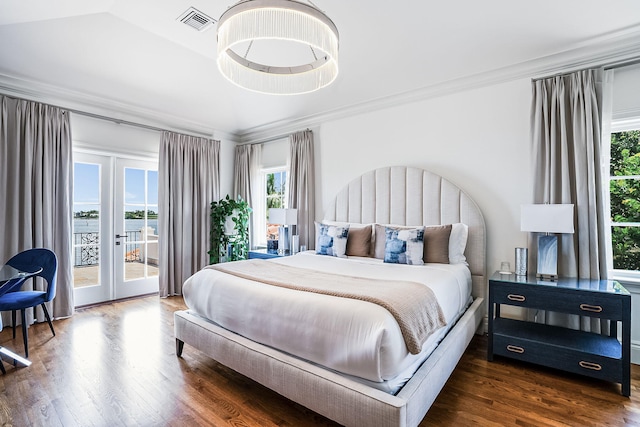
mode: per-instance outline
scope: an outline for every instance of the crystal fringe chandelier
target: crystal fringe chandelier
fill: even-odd
[[[338,75],[338,58],[339,36],[335,24],[322,12],[314,6],[292,0],[243,0],[230,7],[219,19],[217,34],[218,43],[217,60],[219,71],[233,83],[248,90],[270,94],[300,94],[312,92],[331,84]],[[298,64],[267,64],[255,62],[249,59],[253,45],[265,40],[303,43],[310,48],[309,61]],[[235,51],[248,45],[243,57]]]

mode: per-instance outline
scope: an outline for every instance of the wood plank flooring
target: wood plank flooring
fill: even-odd
[[[184,308],[183,300],[177,297],[166,299],[152,296],[79,310],[71,319],[54,321],[57,337],[52,336],[46,323],[34,325],[29,329],[31,368],[18,368],[6,363],[7,375],[0,375],[0,426],[335,426],[333,422],[288,400],[219,364],[186,344],[182,358],[176,358],[172,312]],[[618,385],[503,359],[491,363],[486,361],[486,337],[475,337],[456,370],[420,426],[611,426],[640,425],[640,366],[632,366],[632,395],[629,399],[620,395]],[[0,335],[0,344],[23,354],[21,332],[13,341],[10,328],[5,328]]]

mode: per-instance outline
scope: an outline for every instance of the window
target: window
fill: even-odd
[[[260,229],[265,230],[264,237],[260,236],[260,240],[257,245],[262,246],[266,246],[267,240],[274,239],[278,240],[278,224],[269,224],[269,208],[287,208],[287,172],[285,167],[279,168],[267,169],[262,171],[262,188],[265,211],[258,214],[261,221],[257,225]]]
[[[636,271],[640,269],[640,129],[634,129],[611,133],[611,152],[609,189],[610,195],[611,223],[611,234],[613,261],[614,270]]]

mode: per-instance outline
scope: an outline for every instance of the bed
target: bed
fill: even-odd
[[[356,364],[348,364],[349,355],[328,361],[325,354],[316,355],[314,349],[304,354],[305,344],[295,348],[281,348],[282,337],[295,333],[284,329],[270,341],[256,340],[253,329],[241,329],[256,324],[253,318],[233,324],[233,316],[208,312],[204,295],[208,291],[186,291],[195,285],[185,283],[185,300],[189,309],[175,313],[175,333],[178,357],[182,354],[184,343],[195,347],[219,362],[281,394],[341,424],[351,426],[417,426],[441,390],[476,331],[480,330],[486,312],[485,229],[483,217],[477,206],[465,192],[442,177],[422,169],[403,167],[391,167],[371,171],[354,180],[338,193],[325,214],[323,224],[393,224],[397,227],[424,225],[465,224],[468,233],[464,253],[464,266],[454,265],[396,266],[396,271],[409,271],[407,281],[420,281],[418,269],[434,269],[434,273],[460,285],[459,297],[451,304],[441,304],[447,326],[437,329],[417,346],[416,350],[382,359],[377,355],[358,357]],[[365,280],[384,279],[386,267],[374,258],[361,257],[348,260],[311,254],[302,254],[275,260],[285,268],[310,268],[351,271],[351,265],[359,264]],[[205,283],[209,280],[235,284],[238,295],[243,295],[259,311],[251,293],[262,294],[261,288],[251,287],[246,283],[248,277],[225,277],[230,272],[204,271],[194,274]],[[321,335],[321,323],[317,330],[311,322],[301,329],[324,344],[320,347],[341,349],[340,341],[326,341],[334,338]],[[288,305],[287,294],[298,290],[265,285]],[[324,300],[309,306],[336,305],[327,301],[334,296],[320,295]],[[394,345],[394,337],[386,341],[385,356]],[[219,307],[226,307],[229,300],[217,300]],[[339,304],[370,304],[360,301]],[[282,321],[276,331],[288,324]],[[433,291],[440,300],[440,291]],[[350,311],[349,305],[340,312]],[[192,277],[188,282],[198,281]]]

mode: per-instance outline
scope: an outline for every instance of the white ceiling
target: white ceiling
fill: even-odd
[[[340,74],[332,86],[311,94],[292,96],[275,96],[252,93],[232,85],[221,76],[215,64],[216,26],[200,33],[175,19],[191,6],[217,19],[234,0],[1,0],[0,5],[0,92],[16,94],[71,108],[140,122],[207,133],[227,133],[242,139],[295,123],[306,125],[317,117],[338,116],[368,108],[430,96],[463,87],[546,72],[567,65],[640,55],[640,0],[541,0],[533,1],[497,0],[413,0],[375,1],[314,0],[336,24],[340,33]]]

